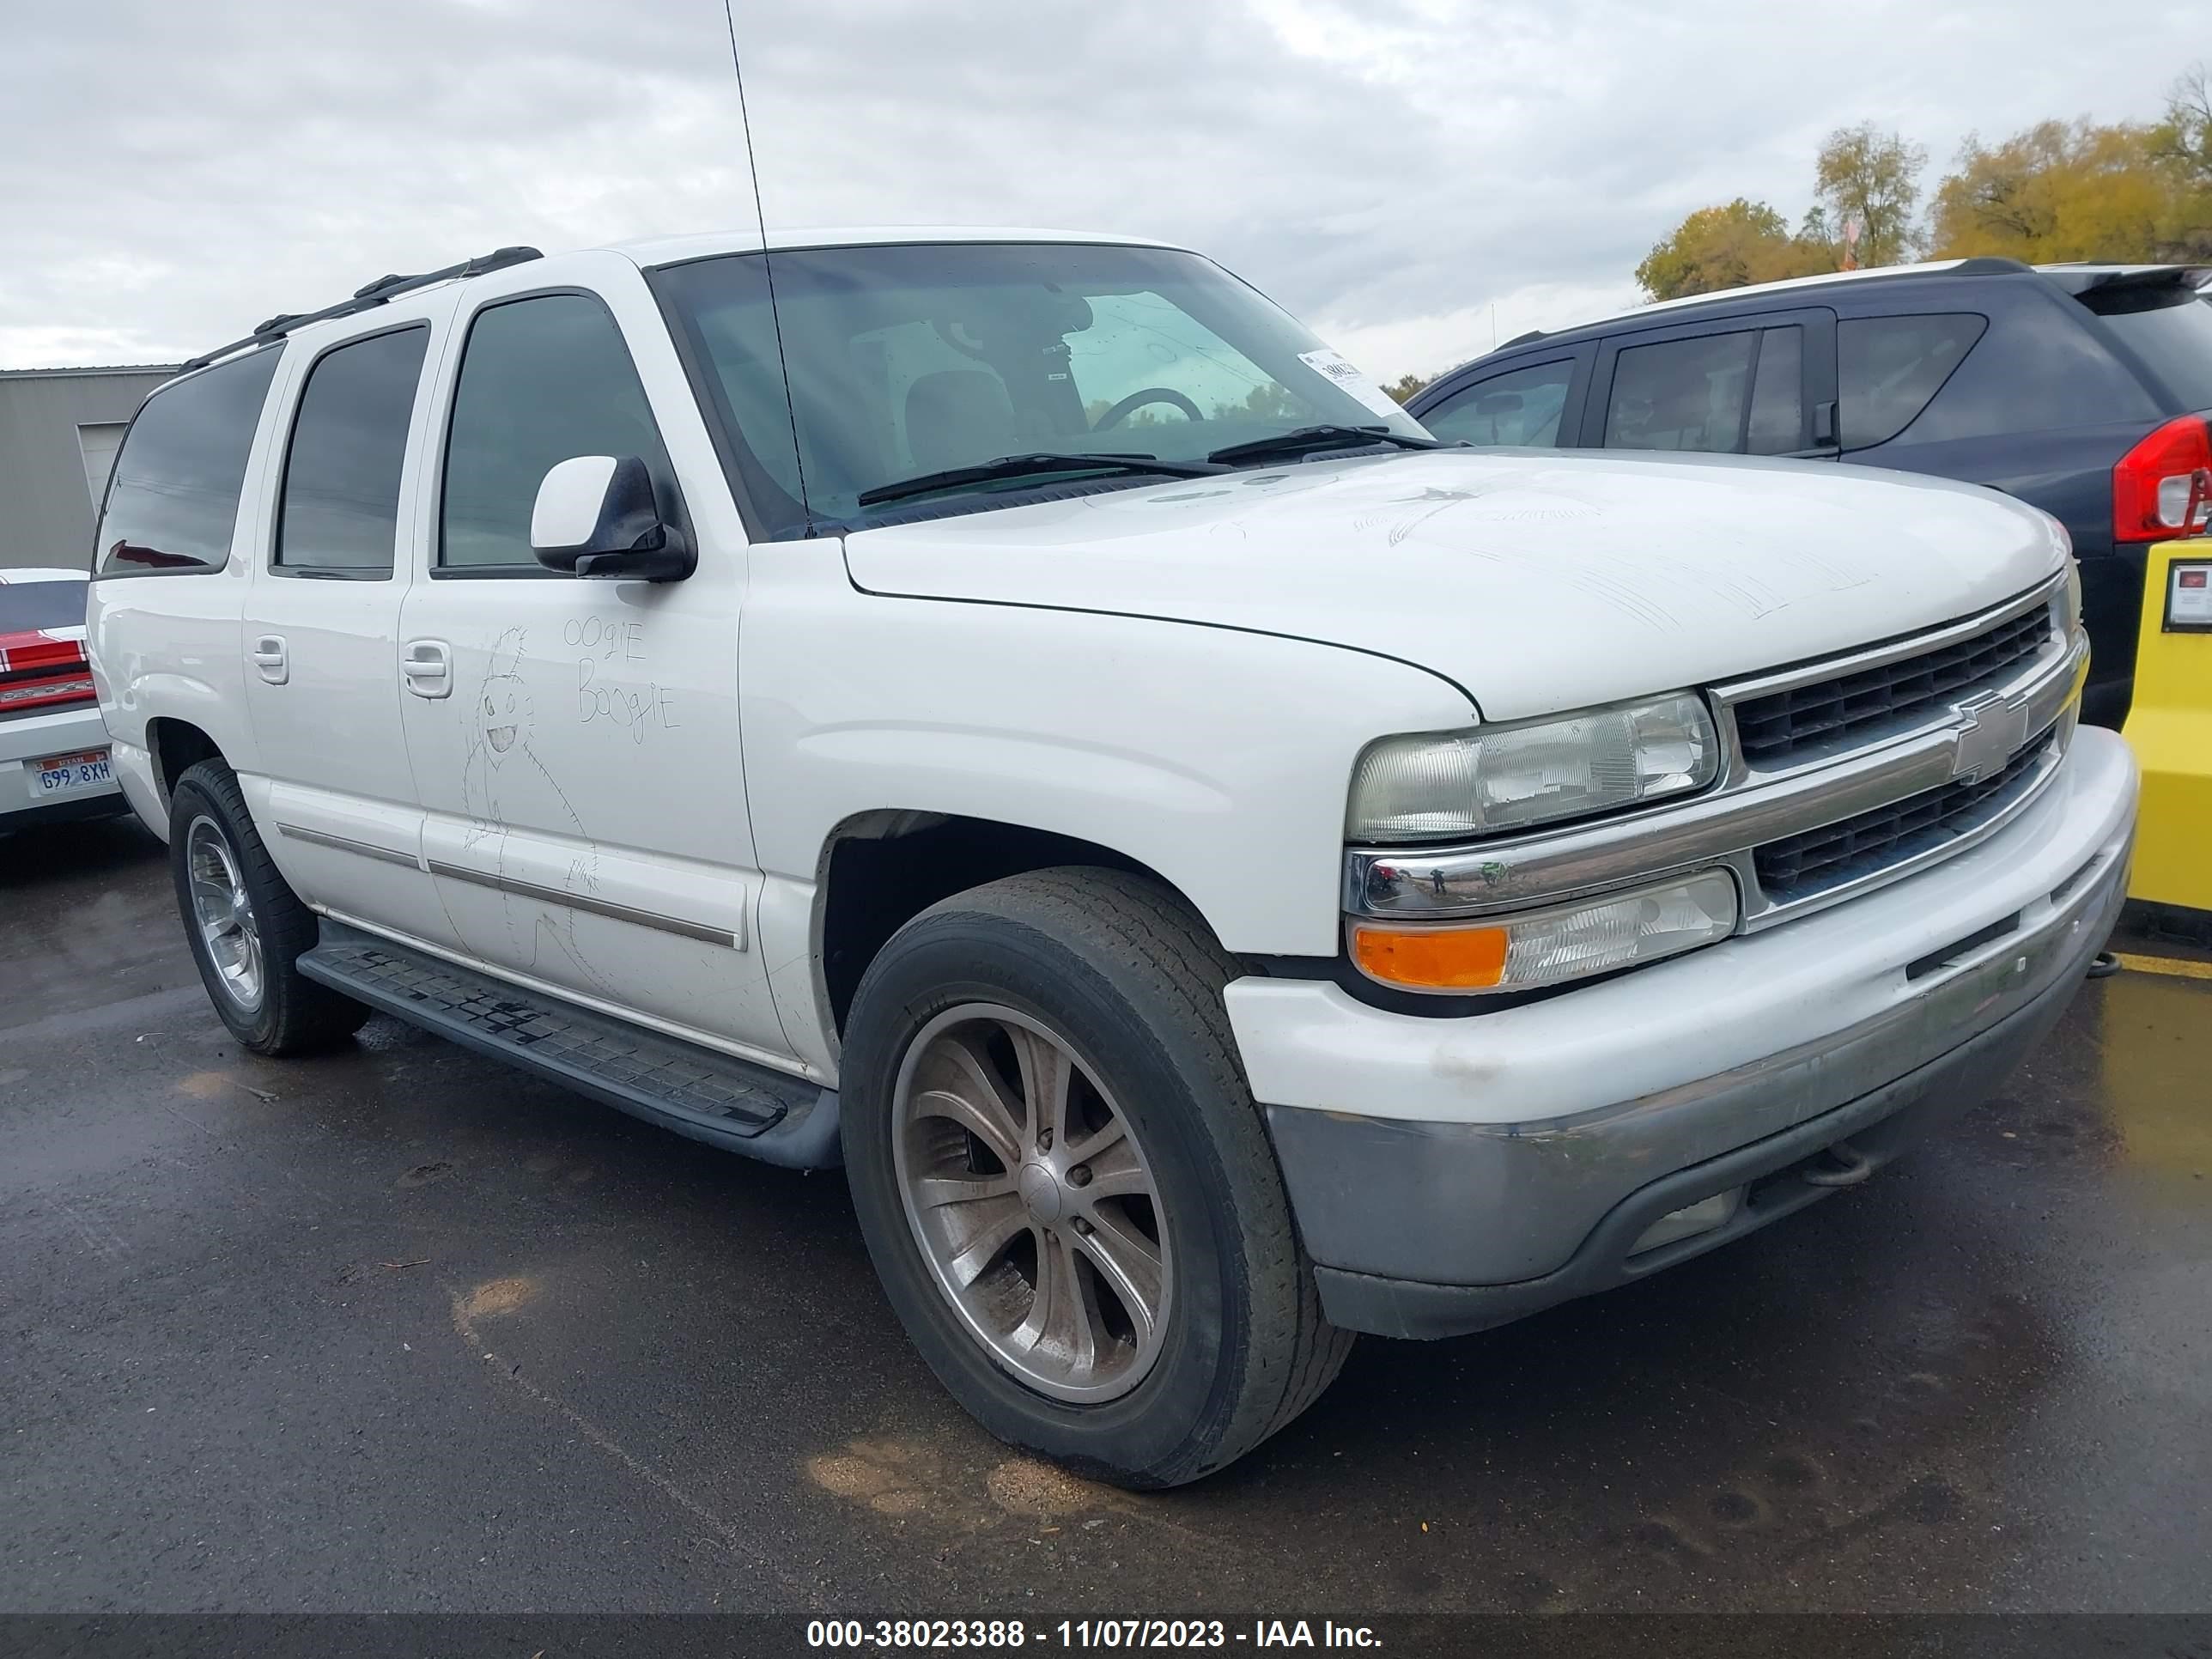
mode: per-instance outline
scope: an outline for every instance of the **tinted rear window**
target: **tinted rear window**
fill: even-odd
[[[1776,454],[1799,449],[1802,444],[1803,330],[1792,325],[1759,330],[1694,337],[1623,349],[1618,353],[1602,441],[1609,447]]]
[[[192,375],[155,392],[139,412],[118,456],[99,532],[98,573],[122,574],[219,569],[228,559],[249,450],[281,350],[264,349]]]
[[[1602,441],[1607,447],[1728,452],[1739,450],[1756,337],[1753,331],[1692,337],[1622,349],[1618,355]]]
[[[49,580],[28,582],[0,582],[0,634],[75,628],[85,623],[86,584],[81,580]]]
[[[1841,447],[1847,452],[1881,444],[1899,434],[1926,408],[1988,328],[1986,319],[1974,313],[1846,319],[1838,326],[1838,424]]]
[[[289,570],[360,577],[388,576],[393,569],[400,486],[412,408],[428,337],[427,328],[416,327],[376,336],[336,349],[314,363],[299,402],[280,499],[276,564]]]
[[[2176,285],[2093,290],[2081,298],[2118,338],[2148,364],[2154,374],[2191,410],[2212,410],[2212,305],[2203,303],[2193,290]]]
[[[1998,309],[1989,335],[1973,348],[1902,437],[1909,444],[1984,438],[2155,420],[2158,410],[2150,395],[2083,320],[2069,301],[2052,302],[2031,293]],[[1848,354],[1839,366],[1847,388],[1853,371]],[[1847,403],[1844,420],[1847,434],[1852,425]],[[1898,319],[1899,322],[1938,321],[1942,319]]]

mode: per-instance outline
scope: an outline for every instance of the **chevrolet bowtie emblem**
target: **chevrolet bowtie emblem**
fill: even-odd
[[[1978,781],[2000,769],[2027,741],[2027,713],[2025,698],[2005,699],[1996,693],[1984,693],[1954,706],[1960,724],[1955,729],[1953,763],[1954,778],[1966,781]]]

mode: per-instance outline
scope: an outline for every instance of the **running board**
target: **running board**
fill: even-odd
[[[323,918],[318,944],[296,959],[301,974],[365,1004],[694,1139],[776,1164],[799,1168],[831,1168],[841,1163],[837,1095],[814,1084],[532,991]]]

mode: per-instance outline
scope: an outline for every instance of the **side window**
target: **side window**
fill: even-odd
[[[1620,350],[1607,404],[1603,441],[1607,447],[1716,452],[1740,452],[1757,332],[1747,331],[1689,337]]]
[[[1422,423],[1436,436],[1447,441],[1463,441],[1478,445],[1549,447],[1556,444],[1562,410],[1576,367],[1571,358],[1513,369],[1488,378],[1451,396],[1421,416]]]
[[[2075,302],[2063,299],[2052,303],[2018,303],[1998,311],[1993,320],[1996,337],[1971,349],[1905,434],[1913,443],[1988,437],[2112,423],[2154,422],[2161,407],[2075,314]],[[1979,323],[1980,318],[1960,318],[1961,322]]]
[[[1921,413],[1981,337],[1988,325],[1983,316],[1962,314],[1846,319],[1838,325],[1839,447],[1846,452],[1881,444],[1897,435]]]
[[[548,471],[561,461],[582,455],[637,456],[658,480],[667,477],[668,465],[642,386],[614,319],[599,301],[582,295],[562,293],[501,302],[479,312],[470,329],[456,388],[445,454],[438,563],[444,568],[534,568],[529,531],[538,489]]]
[[[282,348],[264,350],[208,368],[155,392],[140,411],[118,456],[98,532],[96,572],[101,575],[220,570],[228,559],[251,446]]]
[[[413,327],[338,347],[318,360],[311,368],[295,414],[281,494],[273,566],[295,574],[356,578],[389,578],[393,568],[401,475],[415,397],[428,338],[427,327]]]

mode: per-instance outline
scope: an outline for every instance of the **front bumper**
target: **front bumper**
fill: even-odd
[[[1226,999],[1249,1074],[1266,1109],[1293,1206],[1332,1321],[1350,1328],[1428,1337],[1483,1328],[1673,1263],[1771,1221],[1834,1188],[1805,1182],[1800,1169],[1847,1138],[1856,1164],[1872,1168],[1940,1116],[1982,1097],[2062,1013],[2124,900],[2136,785],[2133,759],[2114,735],[2084,730],[2051,787],[2005,830],[1937,867],[1835,909],[1541,1001],[1455,1020],[1386,1013],[1323,981],[1248,979],[1231,984]],[[1713,1231],[1631,1255],[1651,1222],[1704,1197],[1747,1188],[1735,1218]]]

